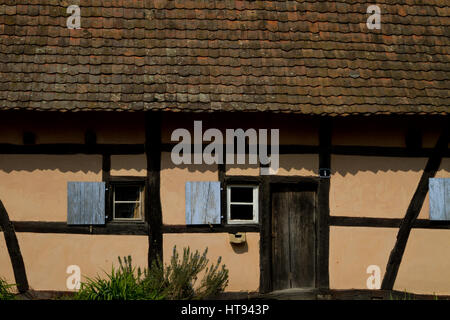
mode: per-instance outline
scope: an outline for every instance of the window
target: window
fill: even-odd
[[[112,221],[143,221],[144,211],[144,185],[139,183],[119,183],[115,182],[117,183],[112,183]]]
[[[444,221],[450,221],[450,178],[429,178],[429,196],[430,218],[431,220]]]
[[[246,185],[231,185],[227,187],[227,220],[229,224],[237,224],[254,223],[258,223],[258,186]]]

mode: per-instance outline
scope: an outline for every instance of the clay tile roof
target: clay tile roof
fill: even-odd
[[[178,111],[254,111],[289,112],[309,114],[450,114],[449,84],[450,72],[450,4],[448,0],[377,0],[381,13],[381,30],[368,30],[366,23],[368,2],[361,0],[339,0],[331,1],[311,0],[295,1],[273,0],[112,0],[0,0],[0,109],[55,110],[155,110]],[[78,3],[81,9],[81,30],[69,30],[66,25],[67,6]]]

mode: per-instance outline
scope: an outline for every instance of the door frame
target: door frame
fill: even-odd
[[[260,293],[272,292],[272,217],[271,194],[272,186],[278,184],[289,184],[305,186],[316,192],[315,203],[316,238],[315,269],[315,288],[328,289],[329,285],[328,261],[329,259],[329,209],[328,195],[329,189],[329,178],[289,176],[262,176],[262,180],[260,194],[260,242]]]

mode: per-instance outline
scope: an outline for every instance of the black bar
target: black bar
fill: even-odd
[[[316,288],[327,289],[329,288],[329,225],[330,207],[329,203],[330,183],[330,177],[320,178],[319,185],[317,191],[317,208],[318,210],[316,231],[317,229],[317,247],[316,264],[317,268],[316,277]],[[321,119],[319,131],[319,143],[320,147],[319,160],[319,166],[318,171],[322,168],[331,170],[331,150],[332,128],[332,120],[328,118]]]
[[[417,218],[423,205],[425,198],[428,192],[428,187],[429,179],[434,177],[440,166],[443,152],[448,149],[449,133],[449,128],[444,128],[437,142],[433,153],[429,158],[425,167],[423,173],[403,219],[400,225],[395,245],[390,254],[388,264],[387,262],[386,271],[382,282],[381,289],[392,290],[396,279],[409,236],[411,229]]]
[[[145,129],[146,133],[145,150],[147,162],[146,198],[145,204],[146,220],[149,226],[148,234],[149,240],[148,263],[149,266],[155,261],[163,258],[162,219],[162,213],[160,193],[160,181],[161,159],[161,121],[162,117],[160,112],[147,112],[145,116]]]
[[[145,151],[145,146],[142,144],[98,144],[94,145],[78,144],[48,144],[26,145],[0,144],[0,154],[53,154],[57,155],[74,154],[115,154],[119,155],[124,154],[143,154]]]
[[[368,227],[391,228],[399,228],[403,219],[397,218],[385,218],[363,217],[332,216],[330,218],[330,225],[337,226],[360,227]],[[412,228],[429,229],[450,229],[450,221],[437,221],[425,219],[417,219],[412,226]]]
[[[5,241],[12,265],[14,275],[17,287],[19,292],[23,293],[29,290],[29,286],[28,282],[24,263],[19,244],[16,235],[15,227],[14,226],[9,219],[8,214],[1,200],[0,201],[0,226],[3,231],[4,235]]]
[[[14,221],[12,223],[16,232],[25,233],[43,233],[66,234],[82,234],[105,235],[148,235],[148,227],[147,223],[123,223],[115,222],[100,226],[74,225],[69,225],[65,222],[51,222],[29,221]]]
[[[260,230],[259,225],[195,225],[197,226],[191,225],[162,225],[162,233],[227,233],[250,232],[259,232]]]

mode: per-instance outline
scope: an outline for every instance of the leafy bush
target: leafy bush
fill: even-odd
[[[98,276],[93,279],[87,278],[87,282],[81,284],[80,290],[75,294],[74,298],[80,300],[148,300],[171,299],[203,299],[223,291],[228,283],[228,271],[223,264],[220,268],[221,258],[216,263],[208,266],[209,262],[206,248],[202,255],[196,250],[193,254],[189,248],[184,248],[181,260],[175,246],[169,266],[164,266],[160,259],[154,260],[150,267],[143,270],[133,267],[131,256],[126,257],[122,260],[119,256],[120,267],[116,270],[113,266],[111,273],[104,279]],[[203,279],[197,284],[198,274],[204,271]]]
[[[74,299],[79,300],[156,300],[164,298],[151,288],[147,288],[143,281],[143,274],[140,269],[136,270],[131,263],[131,258],[129,255],[128,258],[124,258],[124,262],[119,258],[120,267],[116,270],[113,266],[110,274],[106,273],[107,277],[104,279],[98,276],[95,279],[87,278],[87,282],[81,283],[79,291],[74,295]]]
[[[16,285],[10,284],[9,284],[2,278],[0,278],[0,300],[14,300],[15,298],[15,294],[10,289]]]
[[[208,267],[209,261],[206,257],[207,253],[207,249],[201,254],[196,250],[193,254],[188,247],[183,249],[183,255],[181,260],[175,246],[169,266],[164,267],[160,260],[154,261],[149,269],[145,274],[146,281],[148,286],[156,289],[168,299],[203,299],[217,294],[223,291],[228,284],[228,271],[223,264],[220,268],[221,260],[220,256],[216,264],[212,264]],[[204,270],[204,274],[200,283],[197,283],[198,275]]]

